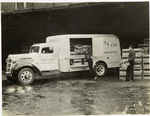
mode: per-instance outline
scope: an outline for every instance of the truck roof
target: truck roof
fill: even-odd
[[[36,43],[31,46],[46,46],[48,44],[46,43]]]
[[[112,34],[64,34],[62,35],[49,36],[46,38],[53,38],[66,37],[72,37],[70,38],[77,37],[93,37],[104,36],[102,37],[106,36],[104,37],[108,36],[107,37],[109,36],[118,37]]]

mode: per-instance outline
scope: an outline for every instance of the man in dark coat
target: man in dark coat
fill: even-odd
[[[91,57],[91,53],[90,48],[86,48],[84,52],[86,60],[88,63],[91,76],[92,76],[96,81],[97,77],[95,77],[95,72],[93,68],[93,61]]]
[[[128,67],[126,73],[126,81],[130,81],[128,80],[134,81],[134,74],[133,70],[135,57],[135,51],[133,49],[133,45],[131,45],[130,44],[129,49],[128,61],[130,65]],[[129,79],[129,77],[130,77],[130,78]]]

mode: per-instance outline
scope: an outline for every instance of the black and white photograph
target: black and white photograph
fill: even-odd
[[[149,32],[149,1],[93,1],[64,1],[34,2],[30,1],[10,2],[1,2],[1,86],[2,116],[36,116],[71,115],[139,115],[150,114],[150,71]]]

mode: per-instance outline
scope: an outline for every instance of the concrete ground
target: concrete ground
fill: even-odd
[[[40,116],[47,115],[106,115],[113,114],[117,115],[132,114],[149,114],[150,108],[150,85],[149,80],[135,80],[135,82],[125,82],[117,78],[117,76],[111,75],[101,78],[99,78],[95,81],[89,77],[81,75],[75,76],[70,75],[70,76],[63,74],[63,76],[55,78],[51,78],[39,80],[35,80],[31,85],[26,86],[22,86],[17,83],[12,83],[6,80],[5,75],[3,73],[2,86],[2,106],[3,116],[24,115],[42,115]]]

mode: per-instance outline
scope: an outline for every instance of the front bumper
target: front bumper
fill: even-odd
[[[12,77],[12,74],[10,72],[6,72],[6,76],[11,77]]]

